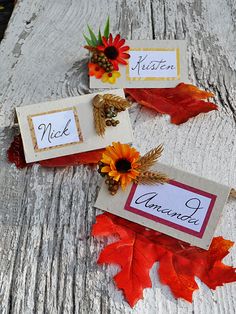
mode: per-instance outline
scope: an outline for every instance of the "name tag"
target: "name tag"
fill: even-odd
[[[56,111],[47,112],[43,114],[40,114],[28,116],[29,123],[31,132],[32,140],[34,144],[34,149],[38,152],[47,149],[62,147],[69,144],[74,144],[79,143],[83,141],[82,133],[80,127],[78,113],[75,107],[73,108],[68,108]]]
[[[92,102],[94,97],[98,94],[105,94],[103,93],[90,94],[81,96],[68,98],[21,107],[16,108],[17,115],[24,148],[25,158],[27,163],[59,157],[103,148],[109,145],[114,141],[119,141],[123,143],[131,143],[133,139],[132,130],[128,110],[119,113],[119,124],[115,127],[107,127],[104,136],[98,136],[94,124],[93,107]],[[124,98],[124,94],[123,90],[108,91],[110,93]]]
[[[162,185],[132,185],[124,191],[118,191],[116,195],[111,196],[107,190],[105,182],[100,191],[96,202],[95,207],[112,213],[134,222],[140,224],[191,244],[206,249],[209,247],[213,237],[215,229],[219,220],[231,188],[215,182],[159,163],[152,169],[163,172],[173,179],[167,183]]]
[[[132,80],[140,79],[144,78],[147,80],[167,80],[165,79],[174,80],[178,80],[180,77],[180,62],[179,58],[180,54],[179,52],[179,48],[175,49],[171,49],[167,50],[156,49],[132,50],[130,52],[130,59],[129,63],[127,79]]]
[[[94,76],[90,77],[90,87],[93,88],[158,88],[175,87],[181,82],[188,82],[187,54],[186,50],[186,41],[182,40],[129,40],[125,43],[130,47],[129,53],[130,57],[126,66],[119,66],[120,77],[116,80],[114,84],[103,83],[102,80],[96,79]]]
[[[177,181],[171,180],[168,184],[152,186],[142,185],[133,185],[126,204],[125,206],[125,210],[129,211],[152,220],[185,232],[195,236],[201,238],[205,230],[207,223],[216,200],[217,196],[181,183]]]

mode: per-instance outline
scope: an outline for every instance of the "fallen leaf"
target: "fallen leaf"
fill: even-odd
[[[138,103],[149,108],[153,109],[159,113],[163,114],[167,114],[171,116],[171,123],[180,124],[186,122],[188,119],[196,116],[200,113],[204,113],[208,112],[212,110],[217,110],[217,106],[211,102],[206,101],[202,100],[214,96],[211,92],[207,92],[199,89],[195,86],[190,84],[180,83],[174,88],[162,88],[146,89],[148,88],[140,89],[132,89],[128,88],[124,90],[127,96],[128,95]]]
[[[103,236],[107,237],[116,235],[120,239],[103,249],[98,259],[98,264],[118,264],[122,269],[115,275],[114,280],[118,288],[123,290],[126,299],[132,308],[139,299],[143,298],[143,292],[144,288],[151,287],[151,280],[149,274],[151,268],[155,262],[159,261],[160,265],[158,270],[161,282],[169,287],[176,298],[183,298],[191,303],[193,292],[199,288],[195,280],[195,276],[201,279],[209,288],[213,289],[226,283],[236,281],[236,277],[235,268],[225,265],[220,261],[229,253],[229,249],[234,243],[219,237],[214,238],[210,247],[208,250],[204,250],[156,231],[148,229],[142,226],[109,213],[105,213],[96,217],[96,222],[93,226],[92,231],[93,236]]]
[[[71,155],[53,158],[52,159],[44,160],[38,162],[41,166],[46,167],[59,167],[74,166],[82,164],[97,164],[101,158],[104,151],[104,149],[98,149],[100,150],[95,150],[87,152],[73,154]],[[15,136],[13,141],[10,146],[7,152],[8,161],[15,164],[17,168],[24,168],[35,163],[26,163],[21,135],[20,135]]]

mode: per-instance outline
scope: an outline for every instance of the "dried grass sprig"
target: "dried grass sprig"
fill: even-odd
[[[139,159],[140,166],[138,170],[141,172],[145,172],[146,171],[155,164],[157,160],[161,155],[163,151],[163,146],[162,144],[151,150]]]
[[[131,105],[131,103],[125,99],[119,96],[110,94],[106,94],[102,96],[104,97],[102,98],[106,101],[105,102],[107,105],[115,107],[118,111],[123,111],[130,107]]]
[[[98,135],[103,136],[105,133],[106,126],[106,122],[104,116],[105,115],[104,110],[104,105],[105,103],[103,97],[100,95],[96,95],[93,100],[93,111],[95,127],[96,131]]]
[[[137,184],[145,184],[152,185],[159,184],[163,184],[169,181],[171,179],[165,174],[160,172],[156,172],[146,171],[141,173],[136,181]]]

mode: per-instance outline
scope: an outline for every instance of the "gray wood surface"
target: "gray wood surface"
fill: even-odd
[[[117,271],[117,267],[100,267],[95,263],[104,242],[90,238],[90,230],[98,212],[93,207],[102,180],[95,170],[86,166],[72,167],[64,169],[45,169],[35,165],[25,170],[17,170],[14,165],[7,163],[5,153],[16,131],[12,128],[14,107],[47,100],[89,93],[88,80],[85,73],[86,57],[82,35],[87,23],[94,28],[104,24],[108,13],[111,18],[112,32],[119,32],[128,39],[187,39],[188,49],[189,79],[192,83],[214,92],[219,111],[199,116],[180,126],[170,125],[168,116],[159,116],[136,105],[130,111],[135,138],[134,144],[142,153],[160,143],[164,143],[165,150],[162,158],[163,162],[232,186],[236,186],[236,141],[235,137],[236,105],[236,5],[234,0],[144,0],[101,1],[75,0],[19,0],[12,17],[5,37],[0,46],[0,140],[1,146],[0,181],[0,313],[137,313],[141,314],[168,313],[236,313],[236,283],[229,284],[212,291],[197,279],[200,290],[194,293],[193,304],[174,299],[166,286],[161,285],[156,275],[157,264],[152,269],[153,288],[144,290],[144,300],[139,302],[132,311],[114,285],[112,277]],[[229,199],[215,234],[236,241],[236,202]],[[224,260],[230,265],[235,265],[236,246]]]

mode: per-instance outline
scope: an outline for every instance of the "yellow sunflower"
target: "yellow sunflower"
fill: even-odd
[[[130,147],[130,145],[126,144],[122,144],[118,142],[116,144],[114,141],[112,146],[108,146],[102,156],[101,161],[104,165],[101,170],[102,173],[107,173],[109,177],[113,178],[117,182],[119,181],[123,190],[124,190],[127,185],[140,174],[137,168],[140,166],[138,162],[140,155],[138,151],[134,148]]]

